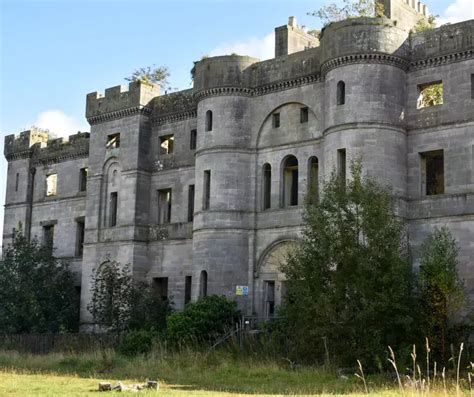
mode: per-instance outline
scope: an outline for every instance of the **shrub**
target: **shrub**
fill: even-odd
[[[122,354],[128,356],[134,356],[140,354],[145,354],[151,351],[153,345],[153,341],[159,336],[154,330],[139,329],[130,331],[124,334],[122,341],[118,347],[118,351]]]
[[[189,303],[182,312],[178,312],[173,314],[168,317],[167,333],[170,340],[175,341],[192,340],[196,340],[212,341],[222,335],[237,322],[240,315],[235,301],[229,301],[223,296],[215,295],[203,298],[194,303]]]

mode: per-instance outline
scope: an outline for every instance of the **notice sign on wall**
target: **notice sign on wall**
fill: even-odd
[[[239,296],[248,296],[249,292],[249,287],[247,286],[236,286],[236,295]]]

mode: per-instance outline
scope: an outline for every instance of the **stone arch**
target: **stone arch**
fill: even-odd
[[[259,128],[257,135],[257,148],[261,148],[273,146],[304,140],[309,140],[317,137],[318,127],[318,120],[313,110],[306,104],[299,102],[288,102],[278,106],[267,114]],[[273,128],[273,116],[276,114],[281,114],[280,119],[280,123],[278,128]],[[303,109],[308,112],[308,122],[301,123],[301,115],[300,113]]]
[[[272,243],[262,254],[258,262],[254,276],[254,288],[255,292],[254,309],[259,316],[268,318],[274,316],[276,307],[280,305],[286,292],[285,277],[280,268],[283,263],[287,260],[289,254],[297,248],[298,242],[294,239],[283,239]]]
[[[282,207],[298,206],[299,184],[299,163],[297,157],[291,154],[286,156],[285,156],[281,163],[280,169],[281,193],[281,198],[280,202]]]

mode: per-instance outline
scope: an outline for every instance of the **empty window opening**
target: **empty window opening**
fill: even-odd
[[[107,136],[107,140],[106,147],[107,149],[118,148],[120,147],[120,133],[116,133]]]
[[[443,104],[444,87],[442,81],[441,81],[418,85],[418,92],[419,94],[417,102],[417,109],[420,109],[429,107]]]
[[[280,113],[274,113],[272,116],[272,124],[273,128],[279,128],[280,126]]]
[[[160,153],[163,154],[171,154],[173,153],[174,145],[174,135],[168,135],[166,136],[161,136],[160,139]]]
[[[196,129],[192,129],[190,133],[190,150],[195,150],[197,146],[197,131]]]
[[[15,187],[15,191],[18,191],[19,183],[19,173],[16,173]]]
[[[200,276],[200,286],[199,297],[206,297],[208,293],[208,276],[206,271],[204,270],[202,270]]]
[[[53,196],[57,195],[57,174],[51,174],[46,177],[46,196]]]
[[[283,164],[283,206],[294,206],[298,205],[298,162],[295,156],[290,156],[286,158]]]
[[[166,301],[168,298],[168,277],[156,277],[158,278],[153,278],[153,289],[156,296],[159,297],[162,301]]]
[[[79,220],[81,221],[77,221],[76,242],[76,256],[81,256],[83,255],[83,251],[85,234],[85,225],[83,220]]]
[[[54,242],[54,225],[45,225],[47,226],[43,226],[43,246],[48,249],[52,251]]]
[[[344,105],[345,103],[345,84],[343,81],[339,81],[337,84],[337,105]]]
[[[213,115],[211,110],[208,110],[206,113],[205,126],[205,131],[212,131],[213,127]]]
[[[344,185],[346,182],[346,170],[347,166],[346,161],[346,150],[345,148],[343,149],[338,149],[337,154],[337,170],[338,176],[341,180],[341,181]]]
[[[443,150],[438,150],[422,153],[421,154],[421,163],[422,185],[422,193],[428,196],[433,195],[444,194],[445,187],[444,186],[444,154]]]
[[[300,123],[307,123],[308,121],[309,115],[309,111],[307,107],[305,107],[300,109]]]
[[[193,185],[189,185],[188,190],[188,217],[187,215],[188,222],[192,222],[194,217],[194,204],[195,190],[195,186]]]
[[[318,157],[312,157],[309,159],[308,180],[308,202],[312,203],[316,202],[319,193],[318,190],[318,185],[319,181],[318,180],[319,166]]]
[[[263,210],[271,208],[271,165],[267,163],[263,165]]]
[[[170,223],[171,217],[171,209],[172,189],[163,189],[158,191],[158,224],[165,224]]]
[[[88,172],[88,168],[81,168],[80,171],[80,176],[79,187],[80,191],[86,191],[87,189],[87,182]]]
[[[211,172],[210,170],[206,170],[204,171],[203,190],[203,210],[208,210],[210,207],[210,201],[211,181]]]
[[[185,279],[185,283],[184,300],[184,304],[186,304],[190,302],[191,300],[191,296],[192,280],[192,276],[186,276]]]
[[[109,227],[113,227],[116,226],[117,222],[118,199],[118,193],[116,192],[112,192],[111,194],[110,192],[109,205]]]
[[[471,74],[471,99],[474,99],[474,74]]]
[[[265,313],[266,317],[271,317],[275,315],[275,281],[265,281]]]

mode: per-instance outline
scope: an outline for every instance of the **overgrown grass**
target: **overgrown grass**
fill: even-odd
[[[89,353],[53,353],[45,355],[22,354],[12,351],[0,351],[0,395],[24,396],[35,395],[85,395],[92,390],[97,390],[99,380],[134,382],[143,382],[149,379],[156,379],[166,386],[159,394],[174,396],[194,391],[192,395],[217,396],[225,393],[255,395],[344,395],[353,396],[365,394],[364,383],[349,370],[342,377],[335,369],[324,367],[306,367],[291,369],[287,360],[265,360],[256,355],[237,355],[224,351],[213,351],[209,353],[187,349],[177,352],[155,349],[151,354],[131,358],[122,356],[111,350],[97,351]],[[434,396],[456,395],[456,379],[447,377],[447,385],[445,390],[440,376],[436,385],[431,381],[431,389],[412,387],[407,377],[402,377],[404,388],[400,390],[396,376],[388,375],[375,375],[364,377],[370,394],[387,396],[396,395],[413,395]],[[469,385],[466,378],[460,382],[459,395],[469,395]]]

